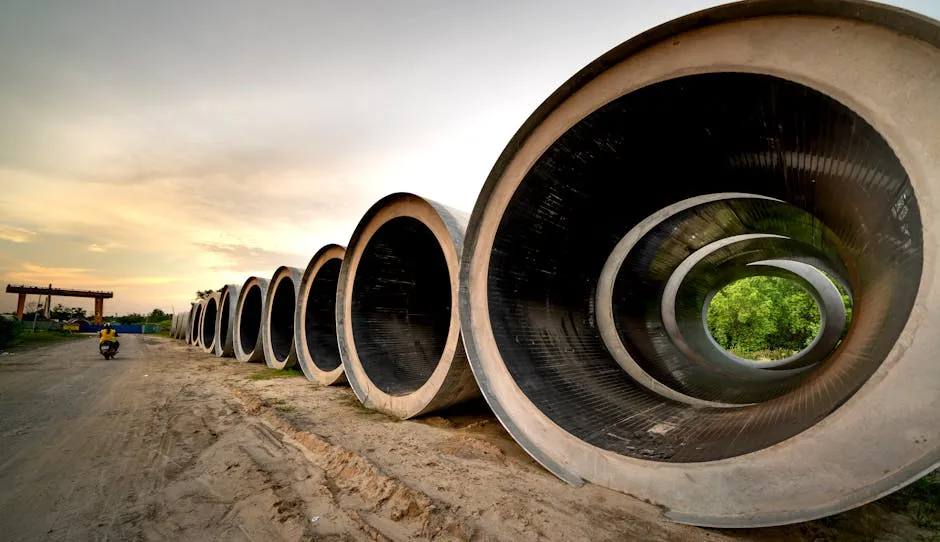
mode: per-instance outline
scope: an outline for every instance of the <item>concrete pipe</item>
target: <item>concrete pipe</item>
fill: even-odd
[[[235,312],[235,326],[233,331],[234,349],[235,358],[242,362],[257,362],[264,361],[264,353],[262,333],[262,319],[269,282],[266,278],[250,277],[241,287],[237,300]]]
[[[282,266],[277,269],[272,277],[269,285],[262,318],[263,347],[266,365],[273,369],[285,369],[293,367],[297,362],[294,335],[294,319],[297,308],[297,298],[302,274],[300,270],[292,267]]]
[[[339,350],[346,376],[357,397],[365,406],[402,418],[408,418],[449,406],[480,395],[469,368],[460,335],[457,297],[459,258],[467,218],[466,214],[411,194],[398,193],[383,198],[364,215],[352,236],[340,272],[337,293],[336,320]]]
[[[186,329],[188,325],[189,312],[182,312],[179,316],[179,322],[177,328],[177,338],[181,340],[186,340]]]
[[[219,314],[219,292],[214,292],[205,300],[205,304],[202,313],[199,326],[200,332],[200,347],[207,353],[214,353],[216,345],[217,333],[217,322]]]
[[[940,364],[938,257],[940,142],[940,24],[903,10],[862,2],[765,0],[720,6],[657,27],[608,52],[565,83],[524,124],[493,167],[470,218],[461,268],[461,322],[470,361],[485,398],[514,438],[547,469],[573,484],[589,481],[656,503],[675,521],[713,527],[756,527],[811,520],[864,504],[911,482],[940,464]],[[755,368],[714,362],[687,333],[703,335],[702,302],[721,284],[708,283],[726,259],[764,275],[788,271],[832,293],[821,272],[846,289],[855,303],[848,332],[833,350],[831,342],[794,366]],[[697,250],[741,234],[786,238],[758,260],[746,259],[748,243],[729,243],[709,266],[693,265],[675,296],[673,313],[686,345],[665,329],[663,295],[670,280]],[[715,372],[734,368],[737,396],[725,395]],[[625,371],[622,360],[643,371]]]
[[[337,342],[336,313],[337,284],[345,250],[342,246],[331,244],[323,247],[313,256],[302,277],[298,293],[298,299],[294,325],[297,360],[308,380],[323,385],[341,384],[346,382]]]
[[[176,329],[177,324],[178,316],[177,314],[173,314],[171,318],[171,322],[169,330],[169,334],[171,338],[174,337]]]
[[[191,323],[193,319],[196,308],[197,303],[191,303],[190,309],[187,313],[185,324],[183,328],[183,338],[187,344],[192,344],[192,336]]]
[[[177,320],[174,332],[173,337],[180,340],[185,339],[185,331],[186,319],[188,316],[188,312],[182,312],[177,314]]]
[[[202,336],[200,330],[200,325],[202,321],[202,316],[207,302],[203,299],[196,303],[194,307],[189,325],[189,344],[194,346],[201,347]]]
[[[223,357],[234,357],[234,330],[236,306],[240,290],[240,286],[235,284],[231,284],[223,287],[219,292],[219,306],[218,315],[216,323],[216,332],[217,338],[214,352],[216,356]]]
[[[185,334],[184,329],[186,320],[185,320],[188,313],[176,313],[175,317],[174,328],[173,327],[172,337],[176,339],[181,339],[185,338]]]

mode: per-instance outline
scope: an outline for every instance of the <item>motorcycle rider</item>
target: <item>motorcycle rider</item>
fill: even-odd
[[[119,347],[119,342],[117,339],[118,335],[116,330],[112,327],[110,323],[105,323],[103,329],[100,330],[98,335],[99,337],[99,343],[110,342],[114,342],[114,351],[116,352]]]

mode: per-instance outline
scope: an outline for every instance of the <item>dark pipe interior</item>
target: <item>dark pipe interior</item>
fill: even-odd
[[[253,283],[245,294],[240,315],[238,339],[240,343],[241,349],[245,354],[250,354],[256,347],[260,331],[260,327],[263,309],[262,302],[262,294],[260,286]]]
[[[296,306],[296,299],[294,282],[289,276],[285,276],[278,282],[271,301],[270,327],[271,347],[277,361],[285,361],[290,354],[294,338],[294,313]]]
[[[492,328],[499,351],[515,381],[541,411],[568,432],[589,443],[623,455],[656,461],[689,462],[716,460],[751,452],[777,443],[817,423],[847,400],[874,372],[894,344],[909,315],[922,272],[922,228],[915,198],[905,171],[886,141],[858,115],[832,98],[799,84],[767,75],[724,73],[685,76],[643,88],[605,105],[571,128],[543,153],[514,194],[498,226],[488,272],[488,301]],[[666,399],[636,384],[609,355],[595,325],[594,296],[600,271],[614,246],[634,225],[665,206],[697,195],[741,191],[778,198],[812,215],[808,243],[825,254],[835,254],[845,264],[856,300],[852,326],[841,347],[814,369],[813,378],[793,390],[759,403],[727,409],[694,407]],[[629,352],[649,366],[657,352],[654,316],[646,303],[631,304],[615,297],[615,317]],[[625,271],[646,279],[630,283],[628,292],[654,292],[669,277],[652,273],[661,257],[672,257],[670,248],[647,253],[646,267]],[[687,253],[698,248],[695,227],[669,231],[672,246]],[[748,214],[728,216],[750,230]],[[837,242],[823,234],[830,229]]]
[[[375,386],[388,394],[405,395],[413,392],[426,382],[435,369],[443,353],[451,318],[451,288],[450,277],[443,251],[431,230],[420,221],[410,217],[398,217],[387,222],[370,238],[357,267],[352,293],[352,328],[356,349],[363,368]]]
[[[232,300],[231,294],[231,290],[227,289],[226,288],[220,302],[220,308],[221,312],[220,316],[219,337],[219,344],[224,346],[227,339],[228,328],[228,324],[230,316]]]
[[[338,351],[335,316],[336,291],[342,260],[338,258],[333,258],[322,264],[312,282],[305,307],[305,333],[306,347],[316,366],[323,371],[331,371],[341,366],[341,359]]]
[[[212,346],[215,336],[215,322],[217,314],[217,303],[215,299],[210,299],[206,301],[205,316],[203,321],[202,338],[203,345],[206,347]]]
[[[193,313],[193,318],[190,324],[190,336],[192,344],[198,343],[199,333],[199,323],[201,315],[203,310],[201,305],[197,305]]]

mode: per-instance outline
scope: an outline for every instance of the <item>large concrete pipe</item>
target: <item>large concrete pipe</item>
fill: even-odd
[[[217,333],[217,324],[219,309],[219,292],[214,292],[206,298],[199,324],[200,334],[200,347],[207,353],[214,353],[216,345]]]
[[[218,314],[216,322],[216,335],[217,335],[214,352],[216,356],[223,357],[234,357],[234,332],[236,305],[240,290],[240,286],[235,284],[231,284],[223,287],[219,292],[219,305]]]
[[[201,347],[201,339],[200,326],[206,302],[204,298],[195,304],[193,310],[189,326],[189,344],[194,346]]]
[[[918,478],[940,463],[940,403],[938,245],[940,221],[940,23],[892,7],[849,1],[805,2],[766,0],[721,6],[656,27],[610,51],[570,79],[536,110],[507,146],[487,180],[470,218],[461,268],[461,322],[471,364],[486,400],[515,439],[546,468],[573,484],[586,480],[656,503],[675,521],[715,527],[746,527],[784,524],[822,517],[871,501]],[[833,293],[824,275],[846,288],[855,305],[847,333],[835,347],[828,329],[821,345],[778,367],[739,363],[708,351],[703,311],[712,295],[727,279],[754,274],[789,273],[817,290],[817,302]],[[824,301],[819,306],[837,322],[841,312]]]
[[[266,278],[250,277],[241,287],[237,300],[235,314],[235,326],[233,332],[235,358],[242,362],[258,362],[264,360],[264,353],[262,333],[262,319],[269,282]]]
[[[358,398],[365,406],[402,418],[408,418],[449,406],[480,395],[468,365],[459,330],[458,303],[458,277],[459,259],[467,217],[464,213],[411,194],[398,193],[383,198],[364,215],[351,238],[339,275],[336,312],[339,350],[347,379]]]
[[[342,246],[331,244],[323,247],[313,256],[302,277],[298,293],[298,299],[294,325],[297,360],[308,380],[324,385],[340,384],[346,382],[337,342],[336,313],[337,284],[345,250]]]
[[[262,327],[265,361],[268,367],[275,369],[285,369],[293,367],[297,362],[294,335],[294,318],[297,307],[297,299],[302,273],[299,269],[293,267],[281,266],[274,273],[269,285],[262,318]]]

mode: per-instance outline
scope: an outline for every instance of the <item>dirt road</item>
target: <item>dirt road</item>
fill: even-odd
[[[300,377],[253,380],[265,375],[261,366],[214,358],[162,337],[126,336],[118,359],[107,362],[97,354],[92,338],[0,356],[0,538],[7,540],[492,540],[807,540],[873,536],[870,527],[856,532],[838,525],[873,516],[879,526],[874,538],[904,539],[911,533],[886,512],[869,507],[839,520],[784,528],[749,531],[704,530],[663,522],[656,507],[591,485],[573,489],[546,473],[517,447],[481,403],[418,421],[398,421],[361,408],[349,388],[316,388]]]

